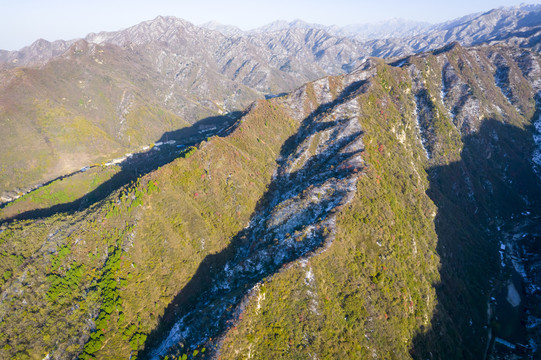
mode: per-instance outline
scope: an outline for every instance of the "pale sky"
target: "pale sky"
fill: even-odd
[[[177,0],[39,0],[0,0],[0,49],[16,50],[29,45],[40,37],[49,40],[80,38],[91,32],[119,30],[153,18],[159,15],[170,15],[185,19],[195,24],[215,20],[221,23],[235,25],[244,30],[255,28],[276,20],[288,20],[301,19],[305,21],[329,25],[341,25],[376,22],[392,18],[400,18],[437,23],[472,13],[484,11],[503,6],[515,6],[524,1],[502,0],[330,0]],[[540,4],[541,0],[529,0],[529,4]]]

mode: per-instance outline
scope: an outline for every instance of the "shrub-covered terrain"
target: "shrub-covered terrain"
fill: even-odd
[[[17,359],[50,358],[68,359],[201,358],[243,359],[248,358],[402,358],[475,359],[498,352],[493,338],[509,336],[512,321],[520,323],[526,313],[520,311],[509,321],[498,315],[499,308],[489,304],[492,297],[507,289],[509,282],[528,283],[513,276],[510,253],[497,254],[504,242],[511,245],[501,229],[512,233],[518,215],[539,216],[540,183],[532,168],[534,121],[539,115],[535,100],[540,90],[540,55],[524,50],[492,46],[467,49],[456,46],[406,59],[392,66],[374,58],[349,75],[325,78],[309,83],[285,96],[253,103],[228,136],[211,138],[183,151],[177,159],[143,176],[82,211],[33,220],[7,222],[0,228],[0,357]],[[22,201],[48,201],[55,183]],[[522,301],[527,305],[535,295],[524,291]],[[516,342],[531,339],[526,331]]]

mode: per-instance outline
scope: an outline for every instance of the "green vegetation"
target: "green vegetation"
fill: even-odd
[[[229,331],[221,351],[223,357],[229,359],[244,358],[247,353],[257,354],[259,359],[302,358],[317,354],[317,358],[364,358],[370,356],[385,358],[407,358],[412,339],[419,329],[428,325],[435,305],[435,295],[432,286],[438,279],[438,257],[435,251],[436,235],[431,214],[435,212],[435,207],[423,190],[428,186],[421,147],[414,143],[401,144],[395,134],[404,131],[413,139],[414,119],[405,115],[412,113],[412,108],[401,112],[397,105],[411,103],[400,87],[401,81],[407,82],[406,74],[383,67],[384,77],[370,92],[357,98],[363,113],[360,121],[364,132],[365,149],[363,156],[369,165],[367,172],[359,180],[357,194],[352,202],[344,208],[338,218],[336,239],[330,249],[304,264],[299,264],[277,274],[260,286],[238,325]]]
[[[188,148],[181,158],[114,193],[105,200],[80,213],[61,215],[42,220],[11,223],[0,235],[0,271],[8,278],[2,288],[13,296],[8,315],[0,325],[0,332],[7,335],[0,338],[0,357],[44,357],[47,353],[56,352],[84,358],[134,358],[146,341],[146,337],[157,325],[168,304],[193,275],[205,255],[220,251],[227,245],[227,239],[244,227],[265,189],[275,168],[275,160],[282,144],[295,130],[296,123],[283,114],[272,102],[261,102],[240,126],[242,130],[226,138],[213,138],[201,145],[199,150]],[[14,292],[18,279],[26,272],[33,275],[32,281],[36,286],[23,293]],[[21,305],[24,299],[37,309],[45,310],[30,313]],[[48,252],[51,246],[57,246],[52,254]],[[89,313],[95,324],[88,324]],[[9,324],[21,324],[15,328]],[[204,350],[198,349],[200,357]]]
[[[56,205],[69,203],[79,199],[95,190],[101,185],[111,178],[121,170],[118,166],[111,166],[107,167],[97,167],[90,169],[85,172],[76,174],[70,177],[55,181],[45,186],[39,188],[23,196],[9,204],[4,208],[0,210],[0,220],[10,218],[19,214],[29,211],[48,208]]]
[[[102,348],[105,337],[104,334],[110,326],[111,315],[114,312],[119,321],[123,310],[122,305],[123,302],[119,294],[119,288],[126,285],[126,280],[121,278],[122,274],[120,266],[120,261],[122,253],[121,248],[125,235],[133,231],[133,227],[126,227],[122,233],[115,231],[105,235],[105,240],[108,245],[107,251],[108,255],[106,262],[99,272],[95,275],[97,279],[97,286],[99,293],[101,305],[97,319],[95,321],[96,330],[92,333],[89,341],[85,344],[84,351],[79,357],[84,360],[91,359],[93,354]],[[132,341],[138,342],[132,339],[129,344],[131,345]]]
[[[59,58],[38,69],[19,70],[19,80],[12,81],[0,90],[4,103],[0,115],[4,119],[3,130],[6,135],[0,145],[0,193],[26,188],[74,171],[84,166],[110,160],[138,150],[142,146],[154,142],[166,132],[180,129],[191,124],[162,106],[155,87],[161,84],[149,79],[142,79],[139,74],[149,72],[142,59],[127,63],[110,49],[103,56],[108,57],[107,66],[97,63],[92,52],[84,51],[75,58]],[[201,118],[194,115],[189,120],[193,122]],[[207,110],[204,116],[215,115]]]
[[[63,276],[57,273],[53,273],[47,276],[47,279],[50,283],[50,287],[47,293],[47,296],[50,301],[56,301],[60,303],[65,303],[71,300],[72,296],[71,295],[79,288],[81,279],[85,271],[84,266],[75,263],[69,264],[69,268]]]
[[[496,224],[538,201],[541,194],[528,162],[533,143],[525,129],[534,113],[529,99],[521,101],[520,112],[506,102],[489,76],[462,64],[475,61],[459,46],[446,55],[481,106],[474,133],[461,132],[439,99],[442,64],[434,53],[412,59],[419,71],[430,120],[424,125],[430,136],[433,158],[426,159],[414,119],[415,87],[408,68],[394,68],[375,60],[377,72],[344,113],[334,113],[332,108],[324,109],[334,121],[340,116],[357,116],[362,130],[362,158],[367,165],[356,184],[357,192],[349,204],[337,210],[336,231],[332,245],[321,254],[286,267],[260,282],[243,312],[224,335],[220,354],[225,360],[252,356],[257,359],[294,358],[362,359],[371,357],[394,359],[430,357],[430,350],[442,358],[481,358],[486,339],[486,304],[490,289],[489,280],[498,269]],[[185,295],[184,304],[195,299],[193,294],[180,292],[188,286],[196,295],[201,285],[190,283],[203,261],[207,264],[229,247],[231,239],[246,227],[268,189],[279,158],[300,124],[288,115],[299,110],[307,115],[318,108],[319,88],[309,83],[299,101],[292,96],[257,102],[230,136],[209,138],[197,147],[186,149],[178,159],[117,190],[84,211],[29,221],[14,221],[0,227],[0,288],[4,297],[0,303],[0,358],[21,359],[45,358],[135,359],[165,336],[176,319],[177,294]],[[112,177],[117,169],[94,169],[77,178],[54,182],[24,197],[4,209],[2,215],[71,201]],[[133,129],[140,129],[139,117],[168,118],[165,110],[148,105],[136,107],[126,120]],[[40,120],[46,129],[55,118],[73,119],[70,108],[40,103],[44,113]],[[216,343],[197,347],[185,344],[177,359],[206,359]],[[346,84],[342,76],[328,79],[332,99],[337,97]],[[523,97],[532,92],[522,78],[511,85]],[[105,106],[113,94],[104,87],[98,101]],[[509,113],[504,124],[501,114],[493,113],[490,101]],[[324,133],[305,146],[313,154]],[[115,79],[99,78],[92,88]],[[82,97],[85,110],[90,102],[79,94],[74,104]],[[86,121],[80,118],[77,127],[85,128]],[[164,120],[171,127],[176,118]]]

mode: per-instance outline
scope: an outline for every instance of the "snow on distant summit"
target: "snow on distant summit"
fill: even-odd
[[[199,25],[199,26],[207,29],[217,31],[227,36],[240,36],[244,34],[244,31],[238,27],[233,25],[225,25],[220,23],[216,21],[210,21]]]
[[[342,27],[337,32],[338,35],[353,36],[358,39],[370,40],[371,39],[402,38],[416,36],[424,33],[430,30],[433,25],[426,22],[421,22],[398,18],[394,18],[375,23],[369,24],[353,24]]]

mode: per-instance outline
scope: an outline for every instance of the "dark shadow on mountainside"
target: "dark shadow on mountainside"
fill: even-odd
[[[358,166],[348,166],[350,160],[359,155],[361,151],[346,151],[347,147],[361,139],[362,131],[344,133],[348,119],[358,123],[356,119],[340,118],[333,121],[317,122],[318,117],[335,106],[350,99],[367,90],[370,85],[367,81],[359,81],[348,86],[336,100],[320,106],[302,122],[297,133],[286,140],[281,148],[276,175],[272,180],[267,191],[258,202],[249,226],[235,235],[225,249],[218,253],[206,256],[190,280],[168,305],[156,328],[149,334],[144,351],[138,355],[142,359],[155,358],[160,354],[190,354],[196,349],[204,346],[207,350],[203,357],[212,357],[220,343],[220,339],[232,325],[244,307],[243,299],[257,283],[274,274],[289,263],[315,253],[330,243],[328,227],[336,208],[344,204],[352,190],[348,188],[348,184],[355,184],[362,167]],[[271,225],[279,222],[275,209],[286,201],[302,201],[304,194],[315,188],[322,188],[328,185],[333,189],[332,194],[322,196],[319,202],[308,208],[290,206],[298,211],[291,216],[301,219],[295,227]],[[311,135],[328,130],[332,132],[327,142],[334,144],[329,151],[313,156],[297,171],[287,172],[288,163],[294,161],[299,143]],[[183,335],[171,336],[181,330]],[[289,235],[296,233],[305,235]]]
[[[87,209],[93,204],[104,199],[115,190],[136,180],[141,176],[153,171],[162,166],[169,163],[181,155],[191,146],[196,146],[202,141],[213,136],[227,136],[238,126],[238,122],[243,112],[236,111],[223,116],[214,116],[203,119],[191,126],[164,133],[156,143],[161,145],[152,148],[145,152],[134,154],[119,164],[121,171],[82,197],[71,202],[55,205],[51,207],[27,211],[5,219],[0,220],[0,224],[9,223],[15,220],[29,220],[52,216],[61,213],[71,213]],[[61,179],[67,179],[80,171],[56,178],[42,185],[42,187]],[[8,202],[0,208],[7,206]]]
[[[435,221],[435,227],[438,237],[437,252],[440,257],[441,266],[440,270],[441,282],[435,285],[438,303],[428,328],[422,329],[414,339],[411,354],[415,359],[483,359],[488,345],[488,330],[492,327],[492,340],[497,336],[502,336],[503,325],[494,320],[490,324],[487,318],[487,307],[494,288],[500,285],[503,274],[499,255],[501,237],[498,224],[505,223],[525,210],[540,216],[541,185],[532,169],[531,156],[533,148],[532,127],[526,130],[494,120],[484,120],[478,132],[463,137],[463,147],[461,161],[428,169],[430,187],[427,193],[439,209]],[[525,325],[515,324],[513,342],[523,341],[525,336]],[[521,308],[522,316],[530,304],[526,300]]]

